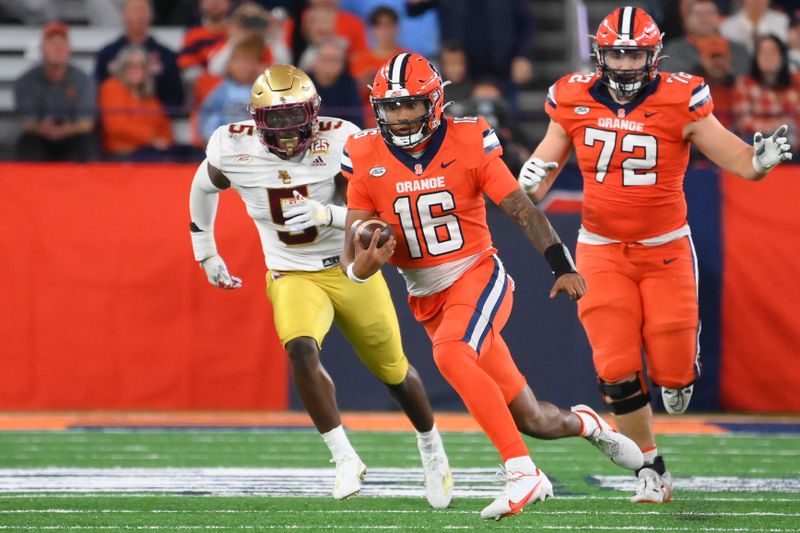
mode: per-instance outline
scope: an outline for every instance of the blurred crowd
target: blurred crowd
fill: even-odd
[[[482,115],[495,127],[504,145],[506,162],[516,173],[533,145],[518,122],[518,95],[536,76],[531,60],[536,0],[163,0],[85,0],[89,24],[125,28],[114,41],[99,46],[93,73],[83,72],[71,62],[70,27],[54,19],[54,0],[0,0],[0,23],[42,24],[41,62],[20,77],[15,84],[15,111],[23,125],[15,156],[22,160],[86,160],[181,161],[202,159],[206,140],[219,125],[250,118],[247,111],[251,81],[270,63],[295,63],[311,75],[323,100],[321,114],[345,118],[364,128],[375,125],[368,98],[368,87],[381,63],[401,51],[416,51],[435,61],[449,84],[444,91],[449,115]],[[796,147],[800,111],[800,9],[792,1],[748,0],[649,0],[648,7],[666,35],[662,71],[681,71],[704,76],[712,89],[717,117],[727,126],[749,140],[755,131],[771,131],[786,121]],[[152,36],[153,24],[186,26],[180,50],[172,50]],[[188,117],[191,141],[177,145],[173,135],[173,119]]]

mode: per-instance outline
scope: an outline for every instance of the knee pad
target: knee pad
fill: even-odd
[[[611,384],[604,381],[598,378],[598,385],[605,401],[614,414],[621,415],[630,413],[639,409],[649,404],[651,397],[641,377],[640,372],[636,372],[636,378],[629,381]]]

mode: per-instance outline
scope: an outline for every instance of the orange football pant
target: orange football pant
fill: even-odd
[[[661,245],[653,246],[620,244],[594,245],[578,243],[576,252],[577,268],[586,279],[588,288],[586,295],[578,301],[578,312],[592,348],[594,364],[599,377],[605,382],[618,382],[627,375],[642,371],[642,347],[645,352],[648,374],[652,382],[663,387],[678,388],[692,383],[697,378],[699,357],[699,329],[696,258],[690,236]]]
[[[415,316],[423,325],[432,341],[434,359],[441,373],[462,399],[469,411],[498,450],[503,461],[529,454],[507,405],[524,389],[526,381],[515,365],[508,348],[499,333],[507,321],[513,304],[513,287],[500,261],[495,255],[489,254],[482,258],[449,288],[439,293],[425,297],[409,297],[409,302]]]

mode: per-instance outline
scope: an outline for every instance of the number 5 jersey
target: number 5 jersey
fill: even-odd
[[[285,225],[284,210],[296,200],[292,191],[325,204],[338,203],[334,178],[339,172],[343,146],[349,134],[360,131],[353,123],[330,117],[318,117],[319,130],[304,154],[286,161],[269,152],[260,142],[252,120],[222,126],[215,131],[209,141],[206,153],[208,162],[222,172],[245,203],[248,214],[253,218],[259,233],[267,266],[271,271],[317,271],[337,265],[344,242],[344,233],[339,229],[328,227],[312,227],[299,232],[290,232]]]

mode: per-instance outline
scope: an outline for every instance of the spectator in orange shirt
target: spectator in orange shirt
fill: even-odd
[[[790,145],[797,146],[798,134],[798,125],[800,121],[800,73],[790,73],[788,63],[788,54],[786,46],[779,38],[773,35],[766,35],[756,39],[752,68],[750,75],[739,78],[736,84],[734,96],[734,108],[736,124],[739,134],[745,138],[751,138],[755,132],[778,128],[782,124],[788,124],[789,128],[787,135]]]
[[[181,69],[184,80],[194,80],[203,71],[207,68],[208,57],[211,50],[220,42],[226,40],[228,16],[231,9],[231,0],[200,0],[199,6],[202,16],[202,21],[201,25],[189,28],[184,35],[181,50],[178,56],[178,65]]]
[[[184,99],[183,86],[180,77],[176,54],[171,50],[163,45],[151,35],[152,15],[151,4],[149,0],[123,0],[123,7],[124,33],[115,40],[102,48],[97,52],[95,64],[95,77],[98,85],[102,84],[109,76],[109,67],[121,49],[132,44],[145,47],[150,55],[149,67],[155,76],[155,85],[156,95],[171,113],[181,112]]]
[[[155,95],[154,79],[149,69],[149,55],[146,49],[138,45],[128,45],[119,52],[111,67],[113,75],[101,84],[99,96],[99,106],[101,122],[103,130],[103,147],[105,153],[115,159],[149,159],[153,155],[164,154],[173,145],[172,126],[162,104]]]
[[[370,94],[368,87],[373,81],[378,69],[390,58],[405,51],[399,45],[397,41],[399,30],[399,16],[392,8],[381,6],[373,10],[369,16],[369,26],[374,39],[374,47],[354,54],[350,64],[350,71],[356,81],[362,103],[365,109],[364,115],[366,118],[365,127],[375,127],[376,123],[369,98]]]
[[[392,9],[385,6],[379,6],[371,12],[368,20],[370,29],[374,37],[375,44],[373,48],[354,53],[351,58],[350,71],[360,85],[365,87],[373,82],[378,69],[390,58],[406,51],[398,45],[399,15]]]

